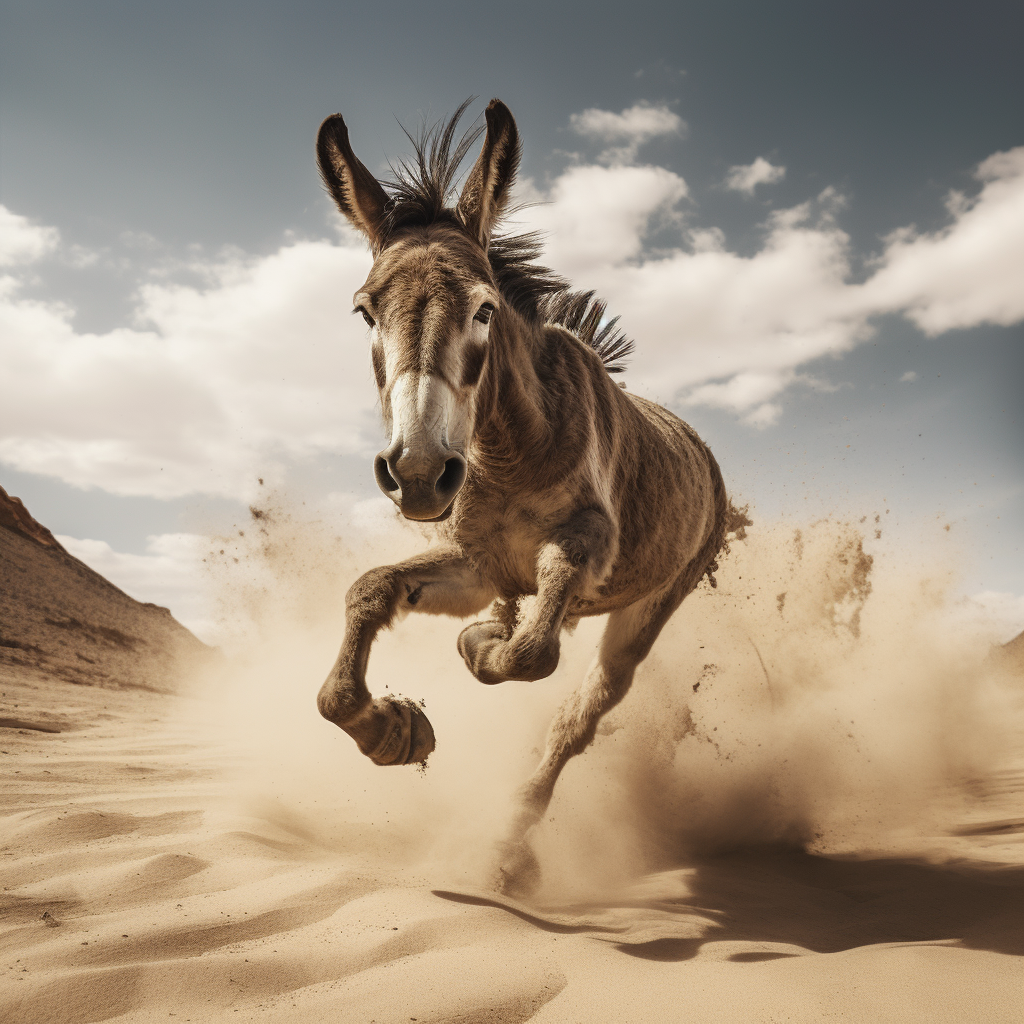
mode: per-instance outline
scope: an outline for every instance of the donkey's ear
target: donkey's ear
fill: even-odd
[[[500,100],[492,99],[485,112],[487,127],[485,142],[479,157],[465,183],[457,207],[457,214],[468,229],[486,250],[492,230],[506,207],[520,157],[520,142],[515,122],[509,110]]]
[[[319,130],[316,145],[319,168],[324,183],[342,212],[354,226],[366,235],[374,249],[379,247],[382,223],[388,199],[387,194],[374,176],[355,156],[350,145],[347,128],[341,114],[334,114],[325,119]]]

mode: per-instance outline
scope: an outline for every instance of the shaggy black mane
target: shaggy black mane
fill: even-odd
[[[516,235],[498,235],[491,238],[487,254],[498,288],[506,302],[528,321],[562,326],[598,353],[609,373],[623,372],[625,359],[635,346],[617,327],[618,316],[603,324],[606,305],[591,292],[572,292],[569,282],[537,262],[542,250],[542,237],[538,231]],[[456,143],[457,126],[472,100],[466,100],[449,120],[422,127],[416,137],[402,127],[413,146],[415,157],[392,165],[393,180],[382,183],[390,198],[383,225],[385,238],[402,228],[444,223],[462,225],[450,204],[453,200],[459,168],[485,129],[480,122],[471,125]]]
[[[455,138],[458,124],[472,100],[466,100],[447,122],[439,121],[429,128],[424,125],[416,136],[400,125],[413,146],[415,157],[412,161],[403,160],[391,165],[394,180],[382,183],[391,198],[384,222],[384,234],[388,235],[404,227],[423,226],[441,222],[459,223],[454,210],[447,205],[453,195],[459,168],[485,128],[479,121],[465,131],[456,145]]]

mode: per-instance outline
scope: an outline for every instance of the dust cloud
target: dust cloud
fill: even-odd
[[[377,862],[423,870],[451,884],[481,881],[492,843],[507,819],[511,795],[537,764],[546,728],[560,700],[579,682],[576,663],[560,666],[554,677],[537,683],[484,687],[467,672],[455,644],[464,622],[434,616],[408,615],[380,635],[369,660],[368,683],[374,695],[390,693],[423,701],[438,741],[426,767],[377,767],[359,753],[353,740],[318,715],[315,697],[336,657],[344,632],[344,593],[360,573],[427,549],[430,533],[394,517],[373,518],[353,527],[351,516],[317,521],[270,499],[235,536],[212,540],[207,565],[219,623],[222,662],[197,682],[183,709],[193,727],[235,767],[232,793],[246,812],[332,852],[365,853]]]
[[[923,565],[896,549],[876,544],[873,555],[862,535],[875,527],[825,520],[805,525],[759,523],[723,562],[717,591],[705,586],[685,602],[638,673],[630,696],[608,717],[591,751],[566,771],[538,845],[563,885],[620,879],[743,846],[784,843],[831,856],[906,856],[938,861],[960,857],[949,831],[1017,749],[1024,732],[1024,686],[994,653],[994,626],[966,615],[956,596],[955,548],[936,538]]]
[[[993,630],[959,612],[954,551],[937,542],[918,562],[876,541],[872,522],[766,523],[755,523],[722,561],[716,590],[703,583],[667,626],[622,705],[606,718],[592,747],[565,770],[547,817],[532,837],[551,894],[599,888],[737,847],[782,843],[833,856],[910,855],[935,859],[950,856],[949,826],[1021,739],[1024,703],[1020,682],[993,657]],[[380,637],[369,662],[369,688],[423,700],[438,740],[426,769],[376,767],[360,755],[350,739],[318,716],[314,698],[337,653],[343,631],[345,590],[361,572],[425,549],[427,534],[398,520],[338,528],[352,517],[319,521],[268,502],[236,536],[213,542],[207,564],[221,610],[223,662],[201,682],[187,714],[226,751],[235,767],[232,794],[248,811],[328,851],[375,858],[448,884],[478,884],[510,809],[511,794],[535,767],[554,708],[583,678],[602,624],[586,621],[564,643],[560,666],[549,680],[484,687],[468,674],[454,646],[464,622],[410,615]]]

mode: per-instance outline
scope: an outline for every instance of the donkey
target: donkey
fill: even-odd
[[[537,264],[538,235],[496,236],[495,228],[506,210],[520,155],[518,129],[506,105],[495,99],[487,106],[485,142],[453,208],[450,204],[459,166],[484,128],[468,131],[453,149],[456,127],[469,101],[450,120],[414,138],[416,162],[400,164],[387,190],[355,157],[342,115],[330,115],[318,130],[317,155],[323,182],[342,213],[368,240],[374,260],[368,277],[354,296],[354,309],[369,326],[372,364],[389,441],[373,462],[377,483],[408,520],[435,523],[442,543],[422,555],[364,573],[347,592],[345,636],[340,654],[318,696],[319,713],[353,737],[360,751],[380,766],[424,762],[435,746],[433,729],[420,707],[407,699],[371,696],[365,680],[372,641],[404,611],[468,618],[492,604],[492,618],[469,625],[460,634],[457,647],[470,672],[483,684],[546,678],[559,664],[560,634],[585,616],[609,615],[598,653],[580,688],[558,709],[540,765],[519,792],[514,819],[502,844],[498,888],[510,891],[531,885],[537,870],[526,836],[545,811],[562,767],[592,742],[599,719],[622,700],[668,618],[706,574],[713,585],[730,509],[718,463],[692,428],[665,409],[616,385],[610,374],[632,347],[611,322],[602,326],[605,305]]]

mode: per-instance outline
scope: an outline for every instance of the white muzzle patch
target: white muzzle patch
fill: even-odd
[[[468,430],[468,418],[460,408],[456,393],[442,378],[433,375],[408,372],[399,376],[395,382],[390,394],[391,428],[391,450],[405,460],[418,461],[417,456],[421,453],[426,460],[431,460],[439,450],[464,451]]]

